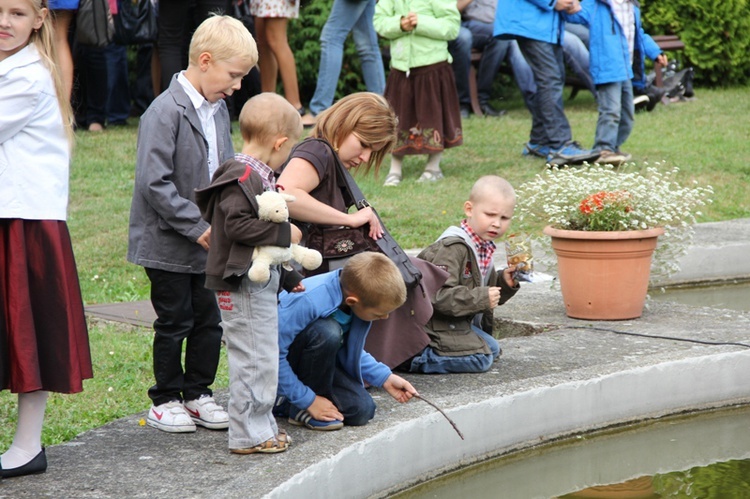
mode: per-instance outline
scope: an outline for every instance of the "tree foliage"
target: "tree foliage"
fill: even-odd
[[[704,85],[717,86],[724,86],[749,83],[750,79],[750,0],[645,0],[641,2],[644,28],[648,34],[677,34],[685,44],[683,64],[695,67],[696,81]]]

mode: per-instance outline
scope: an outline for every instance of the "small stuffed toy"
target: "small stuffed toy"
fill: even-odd
[[[268,246],[261,246],[254,249],[251,266],[248,272],[249,279],[255,282],[266,282],[270,277],[270,266],[281,263],[285,268],[290,269],[289,262],[295,259],[305,270],[313,270],[320,266],[322,262],[321,254],[317,251],[300,246],[292,243],[290,247]],[[287,203],[295,200],[294,196],[283,194],[273,191],[266,191],[256,197],[259,208],[258,219],[277,223],[288,222],[289,214]]]

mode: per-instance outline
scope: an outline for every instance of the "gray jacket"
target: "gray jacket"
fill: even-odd
[[[168,89],[156,98],[141,118],[139,127],[134,192],[131,206],[127,260],[144,267],[182,273],[204,273],[207,253],[196,241],[209,227],[195,202],[195,189],[208,186],[210,182],[207,158],[208,145],[196,110],[175,75]],[[226,106],[223,102],[214,117],[216,128],[219,163],[232,158],[234,154],[230,130],[230,120]]]

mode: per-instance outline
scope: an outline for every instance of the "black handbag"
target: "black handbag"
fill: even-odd
[[[109,7],[108,0],[81,0],[76,15],[76,39],[78,43],[85,45],[100,47],[104,47],[113,41],[114,29],[112,16]]]
[[[117,0],[118,13],[113,16],[115,30],[114,33],[114,42],[121,45],[137,45],[142,44],[155,43],[158,35],[157,16],[156,7],[151,0]]]

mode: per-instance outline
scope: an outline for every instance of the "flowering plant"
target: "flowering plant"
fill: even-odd
[[[653,166],[646,164],[639,170],[634,163],[617,169],[608,165],[596,165],[573,168],[550,169],[517,188],[518,203],[513,224],[525,231],[535,231],[546,225],[559,229],[582,231],[610,231],[639,230],[661,227],[665,230],[655,254],[653,270],[659,269],[662,275],[669,275],[678,270],[677,259],[685,253],[692,239],[692,225],[701,214],[699,208],[709,203],[713,191],[711,187],[692,186],[684,187],[677,182],[678,168],[665,169],[660,162]]]

